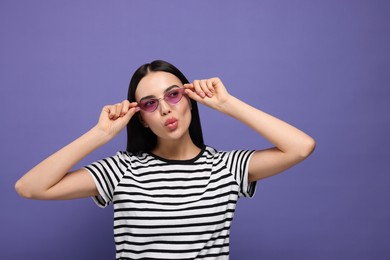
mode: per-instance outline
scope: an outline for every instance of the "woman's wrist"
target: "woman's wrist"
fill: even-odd
[[[92,128],[85,134],[88,139],[89,140],[95,144],[96,144],[99,146],[106,144],[108,142],[114,138],[114,136],[113,136],[99,128],[98,126],[95,126]]]
[[[232,116],[235,110],[237,110],[237,108],[239,105],[240,100],[235,97],[231,95],[229,95],[224,102],[223,102],[217,106],[217,110],[225,114]]]

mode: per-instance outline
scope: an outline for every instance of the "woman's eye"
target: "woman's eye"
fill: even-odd
[[[156,100],[149,100],[144,102],[144,107],[148,107],[153,106],[156,102]]]
[[[175,90],[176,91],[172,91],[168,93],[168,97],[175,97],[179,95],[179,91]]]

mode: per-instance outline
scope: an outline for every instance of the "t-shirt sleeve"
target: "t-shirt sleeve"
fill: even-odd
[[[239,197],[253,197],[255,193],[256,189],[256,182],[249,183],[248,178],[248,174],[249,162],[251,157],[255,151],[241,150],[235,150],[228,152],[224,152],[224,158],[227,169],[232,173],[234,178],[239,186]]]
[[[123,152],[118,152],[115,156],[109,157],[95,162],[91,164],[84,167],[92,176],[93,178],[99,194],[98,196],[93,197],[93,199],[98,206],[103,208],[112,202],[115,189],[122,178],[126,170],[126,160],[125,156]]]

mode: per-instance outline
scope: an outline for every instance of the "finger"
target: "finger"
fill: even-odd
[[[131,103],[127,100],[126,100],[122,102],[123,104],[122,110],[121,113],[121,117],[125,116],[131,109],[133,109],[137,108],[135,113],[139,111],[140,110],[138,106],[138,103],[136,102],[131,102]]]
[[[115,105],[115,111],[114,115],[115,119],[119,117],[120,117],[122,111],[123,105],[122,103],[119,103]]]
[[[105,106],[104,106],[102,110],[102,114],[107,114],[107,115],[110,119],[110,107],[112,106],[107,105]]]
[[[213,78],[210,79],[210,80],[212,83],[214,90],[216,88],[218,84],[222,83],[220,79],[221,78],[215,77]]]
[[[211,92],[207,83],[207,80],[201,80],[200,83],[201,87],[203,91],[208,97],[212,97],[213,95],[213,93]]]
[[[114,119],[115,115],[116,107],[115,105],[110,105],[105,107],[105,111],[108,113],[108,117],[111,119]]]
[[[125,101],[122,101],[122,109],[120,115],[120,117],[124,116],[128,111],[131,107],[131,103],[127,100],[123,100]]]
[[[137,112],[141,110],[137,102],[131,102],[129,106],[129,109],[133,108],[137,108],[136,112]]]
[[[118,118],[118,116],[119,118],[122,110],[123,105],[121,104],[123,103],[116,103],[118,104],[110,105],[108,107],[108,114],[110,119],[114,120]]]
[[[201,102],[203,99],[194,91],[190,89],[186,89],[185,92],[188,97],[196,101],[197,102]]]
[[[183,83],[183,87],[186,89],[192,89],[190,90],[194,89],[194,88],[193,84],[189,83],[185,83],[184,85]]]
[[[134,106],[132,107],[130,107],[130,108],[127,112],[123,117],[123,118],[126,123],[127,124],[134,115],[136,113],[139,111],[140,111],[140,107]],[[134,103],[136,104],[135,101]]]
[[[195,92],[201,97],[203,98],[205,97],[205,93],[204,93],[200,84],[200,81],[198,80],[194,80],[193,84]]]
[[[205,81],[207,82],[206,83],[209,90],[212,94],[216,92],[215,91],[214,87],[212,83],[212,81],[213,80],[209,79]]]
[[[138,104],[137,102],[131,102],[131,104],[128,100],[124,100],[123,102],[122,100],[122,105],[123,105],[122,109],[121,114],[125,115],[130,109],[135,108],[139,105]]]
[[[125,101],[129,102],[129,106],[134,107],[135,107],[139,104],[136,102],[131,102],[131,103],[127,100]]]

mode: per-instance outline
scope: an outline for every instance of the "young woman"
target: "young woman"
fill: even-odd
[[[102,109],[97,125],[77,139],[40,163],[23,176],[16,184],[16,190],[23,197],[35,199],[69,199],[92,197],[99,206],[106,207],[111,201],[114,206],[114,229],[117,259],[229,259],[229,231],[238,197],[249,197],[254,196],[256,181],[279,173],[305,159],[314,150],[315,142],[311,137],[290,125],[243,102],[229,94],[219,78],[196,80],[190,83],[176,67],[164,61],[154,61],[140,67],[134,74],[130,82],[128,99],[120,103],[106,106]],[[238,150],[226,152],[217,150],[203,143],[197,103],[205,105],[241,121],[272,143],[275,147],[259,151]],[[69,172],[74,165],[91,152],[110,141],[126,126],[128,135],[127,151],[119,152],[113,156],[93,163],[81,169]]]

